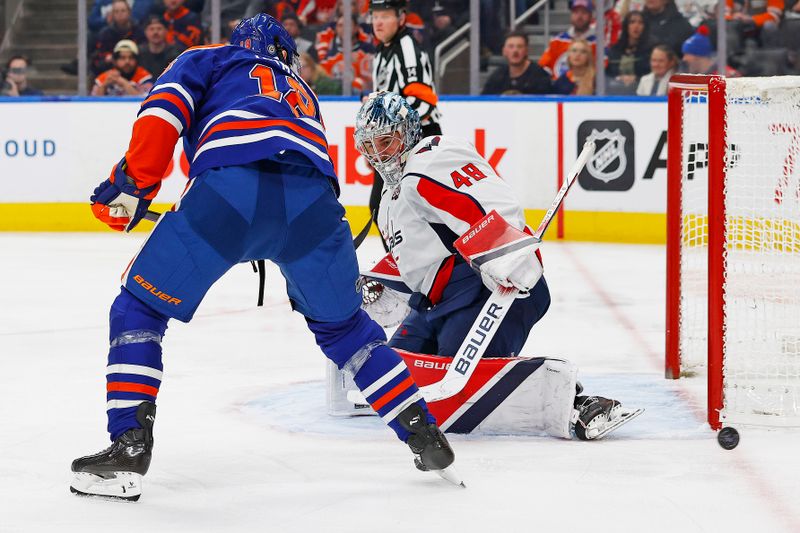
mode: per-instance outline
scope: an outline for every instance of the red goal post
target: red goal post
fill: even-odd
[[[676,75],[670,79],[668,97],[667,283],[665,377],[674,380],[684,375],[707,372],[708,422],[713,429],[735,423],[773,426],[800,425],[800,176],[795,164],[800,158],[800,77],[730,79],[705,75]]]

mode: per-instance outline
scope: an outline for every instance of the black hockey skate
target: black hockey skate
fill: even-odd
[[[421,406],[414,402],[398,415],[399,424],[411,433],[406,442],[414,455],[414,463],[417,469],[423,471],[433,471],[452,483],[465,487],[464,483],[451,466],[455,459],[455,455],[446,438],[436,424],[428,424],[426,416]]]
[[[574,426],[576,437],[581,440],[597,440],[641,414],[645,409],[638,409],[632,410],[623,408],[619,401],[596,396],[576,396],[574,404],[577,416]]]
[[[142,428],[128,430],[115,440],[110,447],[96,454],[79,458],[73,461],[71,469],[74,475],[70,488],[72,493],[88,496],[98,496],[131,501],[137,501],[141,494],[142,477],[148,470],[151,460],[153,444],[153,428],[156,410],[155,403],[143,402],[137,407],[136,418]]]

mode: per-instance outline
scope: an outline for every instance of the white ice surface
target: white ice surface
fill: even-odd
[[[578,363],[587,391],[617,398],[630,405],[647,407],[646,413],[604,441],[589,443],[530,437],[452,437],[458,469],[469,487],[464,491],[412,468],[409,450],[374,418],[332,419],[324,415],[323,358],[300,316],[290,311],[278,270],[269,267],[266,307],[255,308],[257,278],[246,264],[235,268],[213,288],[190,325],[172,321],[164,345],[165,374],[159,398],[154,459],[139,503],[127,504],[77,498],[68,493],[70,460],[105,447],[105,368],[108,308],[118,291],[119,274],[142,241],[140,237],[111,234],[0,234],[0,531],[166,531],[241,531],[566,532],[800,531],[800,433],[789,431],[742,430],[742,443],[735,451],[724,452],[704,424],[702,381],[663,381],[664,260],[663,247],[562,243],[544,244],[545,271],[554,298],[550,311],[532,333],[525,354],[565,357]],[[362,248],[362,258],[378,258],[379,244],[371,237]]]

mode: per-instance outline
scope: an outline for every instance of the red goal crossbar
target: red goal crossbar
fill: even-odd
[[[720,429],[720,411],[723,405],[723,361],[725,316],[724,308],[725,242],[725,190],[726,120],[726,85],[724,76],[681,75],[670,78],[668,93],[667,226],[666,344],[665,375],[666,379],[678,379],[681,374],[680,336],[682,225],[682,182],[684,178],[683,143],[683,111],[687,91],[706,94],[708,102],[708,347],[708,422],[713,429]]]

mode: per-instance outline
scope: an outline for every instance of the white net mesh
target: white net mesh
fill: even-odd
[[[800,425],[800,169],[800,77],[727,80],[727,145],[725,188],[726,229],[724,367],[724,406],[721,415],[724,422],[771,425]],[[705,362],[707,351],[707,168],[698,169],[707,155],[707,102],[696,93],[685,102],[683,138],[684,150],[681,304],[681,355],[684,368],[695,368]]]

